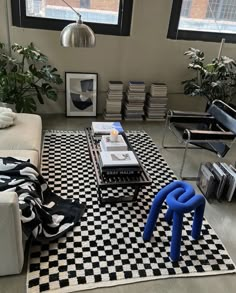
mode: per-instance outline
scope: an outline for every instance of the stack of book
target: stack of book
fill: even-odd
[[[94,139],[101,139],[103,135],[109,135],[113,129],[116,129],[119,133],[123,133],[124,131],[120,122],[92,122],[91,130],[92,136],[93,134]]]
[[[150,93],[147,94],[145,104],[144,110],[145,112],[145,119],[148,121],[161,121],[165,120],[165,118],[167,110],[167,104],[168,100],[167,93],[167,88],[166,84],[162,83],[152,83],[150,89]]]
[[[216,162],[212,163],[208,162],[204,164],[202,163],[200,166],[198,174],[197,183],[198,186],[207,199],[213,198],[220,199],[225,199],[230,202],[236,195],[236,171],[235,166],[227,164],[223,162]]]
[[[145,83],[141,81],[130,81],[128,87],[125,98],[123,104],[123,116],[125,120],[143,120],[144,111],[145,91]]]
[[[107,175],[136,175],[140,173],[140,165],[136,157],[132,151],[102,151],[100,152],[99,161],[99,165],[101,173]]]
[[[110,138],[110,135],[103,135],[101,140],[100,143],[101,151],[127,151],[128,149],[127,145],[122,135],[118,135],[118,136],[116,141],[112,141]]]
[[[104,119],[107,120],[121,120],[122,116],[121,115],[121,108],[123,96],[123,83],[120,81],[109,81],[107,96],[106,105],[106,109],[104,115]]]

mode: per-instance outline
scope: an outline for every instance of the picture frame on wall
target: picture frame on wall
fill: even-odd
[[[65,82],[66,104],[66,116],[71,117],[96,116],[97,110],[97,87],[98,73],[92,73],[70,72],[65,72]]]

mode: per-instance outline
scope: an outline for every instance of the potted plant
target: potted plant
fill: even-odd
[[[37,98],[40,104],[44,104],[44,97],[56,101],[57,97],[57,92],[55,88],[53,88],[51,84],[61,84],[62,80],[57,71],[57,69],[48,64],[48,58],[42,53],[31,43],[26,47],[16,44],[12,45],[11,48],[14,57],[6,53],[4,44],[0,42],[0,102],[15,105],[16,112],[26,112],[31,113],[37,111],[36,100]]]
[[[209,105],[214,99],[219,99],[227,103],[231,103],[233,98],[236,93],[236,63],[234,59],[225,56],[221,56],[213,59],[211,63],[204,64],[205,58],[204,52],[194,48],[191,48],[183,54],[189,56],[190,62],[188,68],[192,70],[196,73],[195,77],[188,80],[183,81],[182,84],[184,84],[184,94],[188,95],[197,96],[202,96],[206,98]]]

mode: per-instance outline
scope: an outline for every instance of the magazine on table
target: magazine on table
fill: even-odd
[[[103,137],[102,136],[102,135],[106,135],[110,134],[113,129],[117,130],[119,133],[123,133],[124,131],[122,126],[120,122],[92,122],[91,131],[94,137],[99,138]]]
[[[130,167],[139,166],[139,163],[134,154],[132,151],[118,151],[114,152],[101,152],[100,154],[102,165],[102,167],[122,167],[126,166]]]
[[[127,151],[128,149],[127,145],[122,135],[118,135],[116,141],[112,141],[110,138],[110,135],[103,135],[100,144],[102,152],[103,151]]]
[[[100,158],[99,163],[101,172],[104,173],[113,175],[118,174],[135,174],[139,173],[141,169],[140,165],[133,152],[131,151],[118,151],[112,152],[102,151],[100,154]]]

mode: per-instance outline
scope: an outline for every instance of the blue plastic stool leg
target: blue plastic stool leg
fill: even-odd
[[[169,207],[165,215],[165,217],[164,217],[166,222],[169,224],[173,223],[172,222],[173,216],[173,209],[172,211]]]
[[[156,196],[152,204],[152,205],[148,218],[147,222],[145,226],[143,237],[144,242],[145,241],[149,241],[151,237],[157,221],[160,211],[162,204],[159,200],[160,199]]]
[[[202,226],[203,218],[205,207],[205,201],[204,204],[201,205],[195,209],[193,223],[192,229],[192,233],[191,234],[194,239],[199,239],[201,231]]]
[[[173,262],[178,261],[180,257],[181,242],[182,232],[183,216],[184,215],[176,212],[174,212],[173,217],[173,224],[172,231],[171,246],[170,257]]]
[[[146,225],[145,225],[143,237],[144,241],[149,241],[151,237],[157,221],[162,205],[168,194],[174,189],[175,189],[178,196],[185,191],[183,189],[182,187],[178,187],[180,183],[176,182],[172,182],[158,192],[153,201]]]

